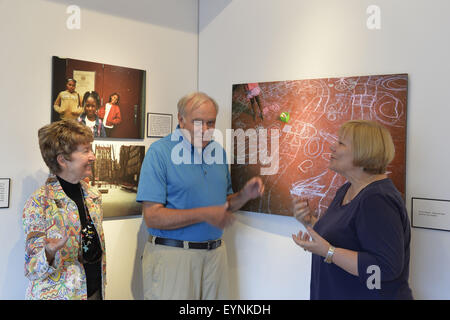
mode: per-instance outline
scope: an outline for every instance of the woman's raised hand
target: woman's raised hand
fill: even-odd
[[[317,220],[317,213],[312,210],[309,206],[309,203],[307,199],[297,198],[293,200],[293,216],[306,227],[310,226],[313,227]]]

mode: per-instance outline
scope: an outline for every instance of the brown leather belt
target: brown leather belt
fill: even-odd
[[[171,239],[166,238],[156,237],[150,235],[148,241],[155,244],[182,248],[193,249],[197,249],[212,250],[220,247],[222,243],[221,239],[202,242],[194,242]]]

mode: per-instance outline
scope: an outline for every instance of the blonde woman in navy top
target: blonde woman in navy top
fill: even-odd
[[[338,140],[331,148],[331,156],[329,168],[346,178],[347,182],[337,191],[335,197],[326,212],[319,219],[302,199],[294,200],[294,216],[306,226],[307,232],[300,232],[292,236],[295,243],[312,254],[312,263],[310,293],[310,299],[412,299],[412,293],[408,283],[410,254],[410,224],[402,196],[386,174],[386,167],[394,157],[395,150],[389,131],[378,123],[371,121],[356,120],[346,122],[339,130]]]

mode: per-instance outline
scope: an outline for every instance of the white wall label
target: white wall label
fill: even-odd
[[[420,198],[412,197],[412,203],[411,210],[412,212],[411,217],[411,221],[412,227],[433,229],[440,230],[450,231],[450,200],[434,199]]]
[[[9,208],[10,186],[10,179],[8,178],[0,178],[0,208]]]

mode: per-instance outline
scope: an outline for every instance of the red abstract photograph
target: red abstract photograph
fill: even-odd
[[[408,74],[394,74],[287,81],[235,84],[232,91],[232,130],[267,132],[267,149],[269,157],[278,161],[276,170],[270,174],[261,175],[261,169],[269,165],[261,161],[254,162],[248,161],[257,149],[250,146],[250,139],[246,139],[245,147],[234,142],[233,159],[246,159],[245,163],[232,161],[231,170],[233,190],[240,190],[248,179],[259,174],[265,184],[265,193],[263,197],[249,202],[241,209],[247,211],[292,216],[292,200],[296,197],[308,198],[311,208],[317,208],[319,215],[325,212],[337,189],[345,183],[345,178],[328,169],[331,145],[336,141],[340,125],[347,121],[360,119],[377,121],[389,130],[393,138],[396,152],[395,157],[389,166],[387,173],[403,196],[405,192],[406,136],[406,121]],[[278,139],[277,149],[270,145],[274,139]]]

